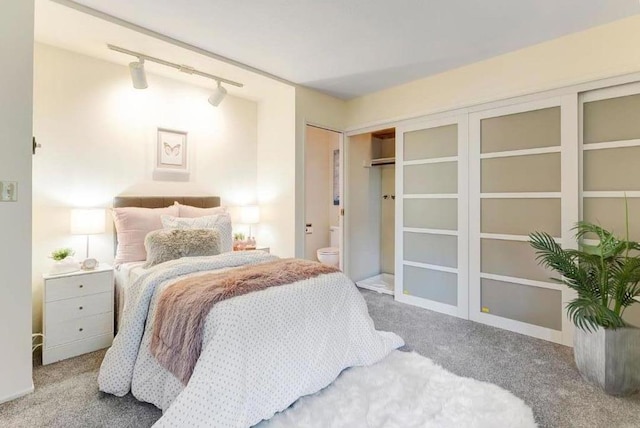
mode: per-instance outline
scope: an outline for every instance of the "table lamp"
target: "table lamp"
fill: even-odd
[[[259,206],[255,205],[244,206],[240,207],[239,220],[239,224],[245,224],[249,226],[249,238],[251,238],[252,233],[251,226],[260,222],[260,217]]]
[[[105,233],[105,227],[106,217],[104,209],[99,208],[97,209],[71,209],[71,234],[76,235],[86,235],[86,258],[85,262],[94,260],[89,259],[89,241],[90,235],[100,234]],[[83,267],[85,264],[89,266],[97,264],[91,263],[86,264],[83,261]]]

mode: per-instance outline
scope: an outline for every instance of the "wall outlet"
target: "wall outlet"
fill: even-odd
[[[17,202],[17,182],[13,181],[2,181],[0,184],[0,202]]]
[[[308,234],[312,234],[313,232],[313,227],[311,223],[307,223],[305,229],[305,233]]]

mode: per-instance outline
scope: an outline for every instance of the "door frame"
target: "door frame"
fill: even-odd
[[[339,237],[339,268],[344,271],[344,224],[343,214],[345,189],[344,184],[344,150],[345,132],[332,127],[305,120],[304,125],[302,164],[303,165],[302,172],[303,183],[302,218],[303,254],[306,259],[311,256],[306,254],[306,214],[307,216],[306,203],[307,198],[306,189],[306,178],[307,166],[306,162],[307,140],[307,129],[309,126],[321,129],[326,131],[333,132],[339,135],[339,148],[340,152],[339,161],[339,214],[339,224],[342,232]]]

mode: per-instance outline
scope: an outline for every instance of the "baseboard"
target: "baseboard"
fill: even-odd
[[[10,395],[6,397],[0,397],[0,404],[15,400],[16,399],[25,396],[34,392],[34,385],[32,381],[31,386],[31,387],[27,389],[17,393]]]

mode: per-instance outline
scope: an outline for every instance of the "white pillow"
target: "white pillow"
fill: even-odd
[[[174,206],[177,206],[179,210],[179,217],[188,218],[194,218],[213,215],[227,213],[227,207],[204,208],[200,208],[181,204],[176,201]]]
[[[222,213],[208,216],[193,218],[184,218],[167,215],[161,216],[162,225],[164,229],[213,229],[218,230],[220,237],[220,248],[221,252],[229,252],[233,250],[232,225],[230,214]]]

